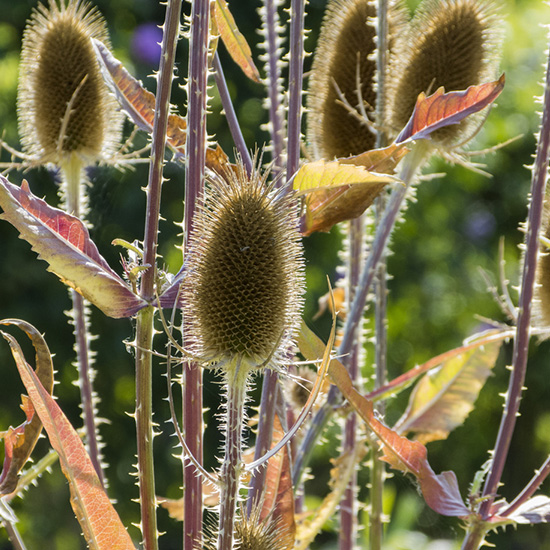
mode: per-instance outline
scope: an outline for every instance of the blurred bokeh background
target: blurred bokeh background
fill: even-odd
[[[521,223],[526,218],[532,156],[534,152],[547,37],[540,23],[550,23],[550,7],[540,0],[503,0],[506,32],[502,68],[506,73],[506,87],[472,148],[481,150],[520,135],[519,140],[483,158],[491,178],[436,160],[423,172],[445,174],[421,183],[416,197],[394,235],[389,266],[389,368],[390,378],[460,343],[482,326],[484,317],[505,322],[505,317],[491,296],[481,270],[497,283],[499,239],[505,238],[506,273],[514,299],[520,264]],[[55,392],[61,406],[76,426],[80,425],[72,331],[64,312],[71,307],[66,289],[8,223],[0,221],[0,318],[22,318],[44,332],[54,357],[58,383]],[[126,526],[139,521],[134,472],[135,455],[134,396],[133,360],[123,341],[133,338],[132,320],[113,320],[93,309],[97,376],[95,387],[101,399],[99,415],[109,421],[101,426],[110,483],[109,492]],[[101,253],[120,273],[120,251],[110,244],[116,236],[130,241],[143,238],[147,165],[137,164],[120,172],[108,166],[90,169],[91,234]],[[522,407],[503,481],[502,495],[512,500],[550,452],[550,367],[548,343],[533,345]],[[508,376],[505,366],[511,356],[508,346],[482,392],[472,415],[445,441],[428,444],[430,460],[435,471],[455,470],[464,497],[475,473],[487,459],[496,438]],[[147,0],[97,0],[96,4],[107,21],[115,55],[149,90],[154,90],[164,6]],[[68,488],[57,464],[14,505],[28,549],[69,550],[86,547],[68,501]],[[391,520],[387,528],[387,549],[455,549],[463,534],[459,521],[438,516],[424,506],[412,481],[397,474],[387,481],[386,504]],[[0,126],[4,141],[19,148],[16,112],[17,75],[22,31],[36,1],[0,1]],[[315,235],[305,240],[308,290],[305,318],[320,335],[326,334],[331,320],[327,314],[312,322],[319,297],[326,292],[326,274],[335,282],[341,237],[335,229],[329,234]],[[219,46],[230,89],[248,146],[262,145],[269,137],[260,127],[266,120],[263,87],[246,79]],[[172,457],[175,442],[169,425],[163,365],[155,373],[156,417],[161,435],[156,439],[157,493],[177,499],[181,482],[181,463]],[[159,250],[171,272],[180,268],[178,228],[173,224],[182,220],[183,167],[167,165]],[[6,344],[0,341],[0,430],[21,423],[20,394],[23,390]],[[489,539],[501,550],[537,550],[550,548],[550,527],[510,529]],[[313,464],[314,482],[305,487],[313,507],[322,496],[329,473],[329,456],[334,456],[337,443],[331,435],[317,450]],[[238,25],[248,39],[259,67],[257,1],[228,1]],[[42,168],[10,174],[13,183],[27,177],[33,192],[57,204],[56,175]],[[214,451],[220,447],[214,414],[219,403],[219,387],[209,379],[204,392],[211,426],[207,431],[208,467],[215,468]],[[214,89],[208,131],[229,153],[234,148]],[[166,550],[181,548],[181,528],[159,510],[160,547]],[[311,0],[308,5],[306,49],[313,52],[326,1]],[[335,549],[336,520],[319,538],[314,548]],[[408,399],[406,394],[388,403],[387,419],[390,423],[399,417]],[[178,53],[177,82],[182,85],[187,65],[187,46],[183,39]],[[173,102],[181,114],[185,114],[185,94],[175,87]],[[360,471],[361,494],[367,494],[368,470]],[[47,451],[47,442],[43,438],[34,454],[39,457]],[[12,547],[0,528],[0,550]],[[136,145],[145,145],[148,137],[141,134]],[[138,538],[137,528],[129,527],[133,538]]]

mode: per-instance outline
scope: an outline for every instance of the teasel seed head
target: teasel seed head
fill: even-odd
[[[62,165],[75,154],[84,165],[106,159],[114,153],[116,145],[120,139],[122,117],[115,100],[109,93],[101,74],[90,39],[95,38],[109,45],[109,41],[105,21],[97,10],[84,1],[50,0],[48,8],[41,4],[35,9],[24,31],[18,91],[18,107],[19,129],[24,150],[40,164],[51,163]]]
[[[375,25],[376,9],[374,0],[332,0],[327,7],[316,50],[309,81],[307,124],[307,136],[312,148],[314,157],[328,159],[346,157],[362,153],[375,147],[376,135],[372,128],[376,103],[377,66],[375,57],[376,51],[376,30]],[[388,17],[391,49],[391,35],[399,31],[405,23],[404,11],[398,2],[390,2]],[[342,103],[343,97],[348,105],[347,109]],[[362,113],[368,115],[366,121]]]
[[[405,126],[413,111],[418,96],[422,91],[428,95],[433,93],[442,85],[446,92],[464,90],[473,85],[478,85],[495,79],[502,36],[497,5],[492,0],[424,0],[417,10],[406,32],[396,44],[390,64],[390,80],[388,87],[387,125],[395,135]],[[438,130],[432,134],[432,140],[443,146],[450,146],[462,140],[475,123],[476,117],[470,117],[461,123]]]
[[[183,311],[186,334],[190,334],[192,351],[214,367],[227,368],[237,363],[247,370],[261,366],[278,367],[299,326],[304,292],[304,270],[302,252],[299,236],[296,204],[288,189],[278,189],[266,183],[268,172],[261,173],[257,165],[249,177],[240,159],[235,170],[227,169],[223,175],[215,174],[208,177],[203,206],[197,213],[189,243],[189,253],[186,259],[187,273],[183,283]]]

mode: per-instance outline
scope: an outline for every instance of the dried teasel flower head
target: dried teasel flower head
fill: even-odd
[[[235,170],[227,169],[223,175],[215,174],[208,178],[204,204],[197,214],[189,243],[189,253],[186,260],[187,273],[183,283],[183,314],[193,353],[215,367],[229,369],[237,363],[249,369],[264,366],[277,369],[299,326],[304,292],[304,270],[296,204],[288,189],[278,189],[266,183],[268,172],[261,173],[257,165],[249,175],[239,159]]]
[[[495,79],[500,54],[501,30],[498,6],[491,0],[424,0],[417,10],[408,28],[395,46],[390,65],[390,80],[388,84],[387,125],[394,133],[400,132],[411,116],[418,96],[422,91],[429,95],[442,86],[446,92],[464,90],[473,85],[478,85]],[[432,134],[432,141],[443,146],[450,146],[464,139],[476,120],[474,116],[461,123],[438,130]]]
[[[376,103],[376,92],[377,72],[376,53],[377,41],[375,23],[376,9],[374,0],[332,0],[328,5],[323,22],[309,80],[307,123],[307,136],[312,148],[314,157],[329,159],[359,154],[375,147],[376,135],[372,127]],[[391,35],[399,32],[405,21],[404,11],[397,2],[390,2],[388,17],[391,49]]]
[[[122,118],[114,98],[110,95],[101,75],[91,39],[95,38],[109,45],[109,40],[105,22],[100,13],[84,1],[50,0],[48,8],[41,3],[34,11],[24,32],[18,91],[18,107],[19,129],[24,150],[39,164],[52,163],[61,165],[75,154],[84,165],[108,158],[113,153],[120,138]]]

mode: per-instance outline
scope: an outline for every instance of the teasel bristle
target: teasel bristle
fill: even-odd
[[[405,126],[413,111],[420,92],[430,95],[442,86],[448,92],[466,89],[495,79],[499,60],[502,35],[498,5],[491,0],[423,0],[406,31],[397,42],[391,59],[388,86],[387,125],[394,136]],[[472,129],[479,117],[471,117],[462,123],[444,128],[433,133],[432,140],[443,146],[450,146],[463,140]]]
[[[51,163],[61,166],[75,155],[84,166],[107,159],[114,153],[121,134],[122,115],[104,83],[92,44],[92,38],[98,39],[109,46],[109,39],[105,22],[100,13],[86,1],[50,0],[48,7],[41,4],[34,10],[24,32],[18,90],[18,107],[19,129],[24,150],[39,164]]]
[[[287,188],[276,189],[273,184],[267,185],[268,172],[260,173],[257,163],[249,177],[240,158],[235,170],[227,169],[224,174],[212,174],[208,177],[203,206],[196,215],[194,229],[190,237],[186,276],[183,282],[183,313],[187,331],[194,340],[190,346],[196,355],[216,367],[228,367],[228,362],[246,370],[260,366],[278,367],[299,326],[304,292],[304,266],[298,226],[298,218],[295,200]]]
[[[376,139],[375,122],[377,68],[376,59],[377,40],[375,23],[376,7],[374,0],[332,0],[327,8],[313,62],[309,84],[307,107],[307,133],[314,157],[329,159],[359,154],[374,148]],[[388,20],[391,47],[391,34],[399,33],[405,22],[404,11],[398,2],[392,2],[389,7]]]

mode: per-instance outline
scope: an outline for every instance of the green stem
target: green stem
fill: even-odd
[[[218,550],[233,550],[236,507],[241,482],[242,464],[242,433],[245,415],[244,410],[246,399],[248,370],[238,359],[236,367],[228,371],[225,376],[225,382],[227,389],[226,431],[224,460],[220,472],[220,507],[218,545]]]
[[[144,264],[150,266],[143,274],[140,289],[140,296],[151,304],[154,300],[157,273],[156,261],[162,180],[167,129],[175,52],[180,25],[181,0],[169,0],[166,12],[156,97],[151,150],[151,159],[146,193],[147,199],[144,238]],[[153,448],[152,393],[152,349],[154,330],[154,307],[150,306],[138,312],[136,332],[136,423],[142,536],[145,550],[157,550],[158,544]]]

